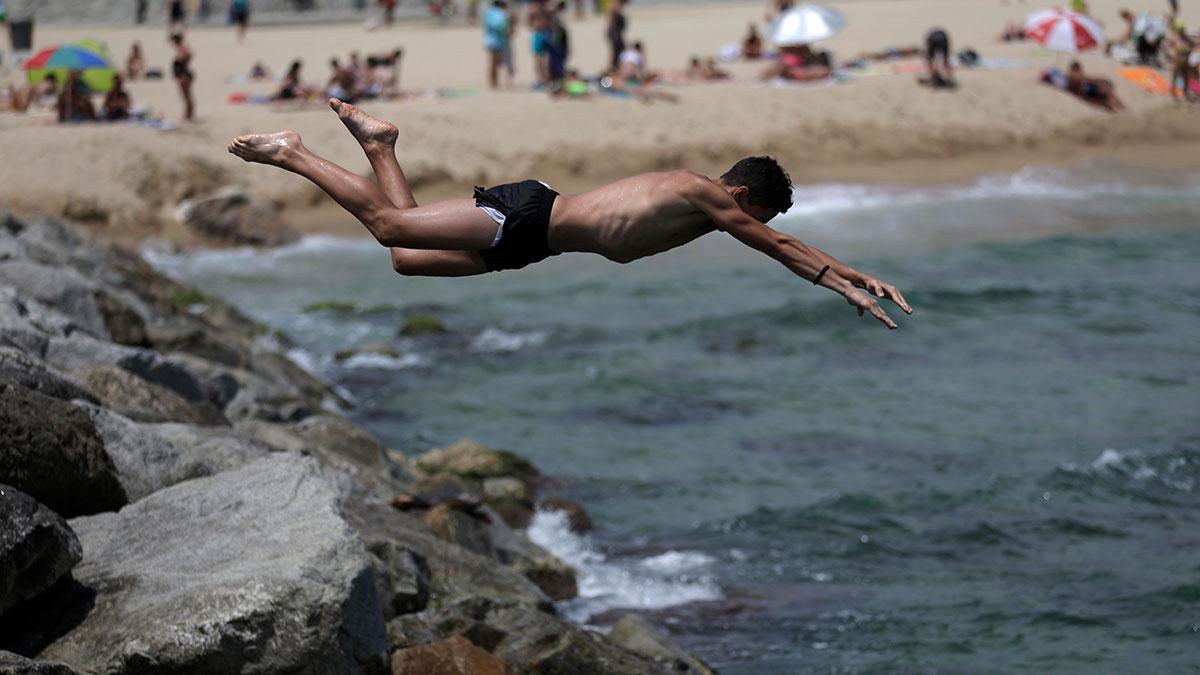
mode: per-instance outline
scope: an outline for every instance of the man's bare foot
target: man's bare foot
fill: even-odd
[[[284,167],[289,158],[298,150],[303,148],[299,134],[291,129],[269,134],[253,134],[238,136],[228,145],[228,151],[246,161]]]
[[[354,105],[333,98],[329,100],[330,107],[334,110],[351,133],[365,149],[383,149],[390,150],[394,147],[398,137],[398,129],[392,124],[369,115]]]

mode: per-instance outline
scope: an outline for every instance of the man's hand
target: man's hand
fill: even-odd
[[[863,316],[865,312],[870,312],[872,316],[878,319],[890,329],[894,330],[898,328],[897,324],[889,317],[876,300],[866,293],[857,289],[853,289],[847,292],[845,296],[849,304],[856,308],[859,316]]]
[[[861,274],[858,285],[869,293],[880,298],[885,298],[890,300],[897,304],[902,310],[911,315],[913,311],[903,297],[899,290],[895,286],[888,284],[868,275]]]

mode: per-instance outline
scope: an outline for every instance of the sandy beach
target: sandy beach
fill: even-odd
[[[367,111],[395,122],[401,130],[400,159],[421,200],[464,195],[470,186],[534,176],[570,192],[634,172],[684,166],[712,175],[746,154],[769,153],[780,158],[797,182],[854,181],[898,183],[952,182],[1029,165],[1056,165],[1107,157],[1155,167],[1200,168],[1200,108],[1145,92],[1117,75],[1118,63],[1093,52],[1080,58],[1086,69],[1113,79],[1129,110],[1109,115],[1036,81],[1041,69],[1069,60],[1031,43],[1000,44],[995,37],[1008,22],[1019,21],[1036,5],[990,0],[863,0],[834,3],[850,20],[846,31],[823,44],[841,61],[862,52],[919,44],[930,26],[943,25],[952,35],[954,50],[971,47],[987,59],[1003,59],[1006,68],[962,70],[956,92],[933,92],[914,83],[913,60],[880,66],[837,83],[773,87],[756,81],[763,62],[726,63],[735,78],[728,83],[669,86],[680,101],[645,104],[626,99],[557,100],[528,90],[532,79],[527,30],[515,37],[516,86],[495,93],[486,89],[480,29],[460,20],[444,25],[419,20],[368,32],[362,24],[254,27],[243,45],[223,26],[197,27],[188,34],[195,56],[198,120],[171,131],[116,125],[56,126],[48,115],[0,113],[0,202],[22,212],[47,212],[91,223],[107,235],[129,240],[161,235],[186,244],[190,238],[171,216],[178,200],[224,185],[241,185],[285,208],[286,217],[301,229],[355,234],[359,227],[304,181],[283,172],[243,164],[225,153],[225,143],[239,133],[295,128],[311,149],[364,174],[369,167],[357,146],[325,106],[234,105],[226,101],[232,93],[268,94],[272,83],[246,83],[243,77],[256,60],[281,70],[294,58],[305,59],[305,81],[320,85],[328,77],[327,59],[357,50],[366,54],[404,47],[402,87],[415,95],[395,102],[366,102]],[[712,55],[740,38],[749,22],[762,21],[765,6],[753,4],[630,7],[629,38],[644,40],[652,69],[681,70],[691,55]],[[88,37],[104,41],[119,64],[133,41],[141,41],[151,68],[169,66],[170,52],[161,26],[118,28],[37,26],[35,49]],[[584,73],[597,71],[606,59],[602,16],[571,22],[572,63]],[[168,120],[179,119],[181,105],[172,80],[133,82],[132,97]],[[1118,7],[1159,10],[1160,1],[1098,0],[1091,9],[1116,35]],[[1183,18],[1200,22],[1197,6],[1187,5]]]

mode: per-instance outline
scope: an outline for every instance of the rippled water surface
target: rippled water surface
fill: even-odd
[[[860,318],[841,300],[719,234],[663,256],[623,267],[584,256],[563,256],[523,271],[459,280],[411,279],[392,275],[385,251],[370,243],[315,239],[285,250],[154,257],[168,270],[222,295],[298,340],[313,368],[348,389],[358,404],[353,414],[396,448],[414,453],[465,436],[525,454],[562,481],[559,491],[586,502],[599,528],[588,540],[572,536],[553,517],[539,516],[531,534],[583,569],[583,597],[562,607],[574,619],[602,623],[620,606],[648,612],[724,673],[873,672],[1200,672],[1200,233],[1200,178],[1096,165],[1065,172],[1032,169],[961,186],[912,189],[843,185],[804,186],[780,227],[902,287],[917,311],[895,333]],[[414,314],[435,314],[452,330],[448,335],[398,338],[397,327]],[[388,342],[400,355],[334,362],[333,353],[370,342]],[[332,300],[354,305],[304,311],[305,306]]]

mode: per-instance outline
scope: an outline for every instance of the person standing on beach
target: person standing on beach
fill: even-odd
[[[384,24],[389,27],[393,25],[396,6],[397,4],[397,0],[380,0],[380,4],[384,12]]]
[[[614,72],[618,69],[620,56],[625,50],[625,41],[624,36],[627,25],[624,11],[626,0],[613,0],[608,16],[608,22],[606,34],[610,47],[610,70]]]
[[[168,35],[180,34],[186,27],[186,9],[184,4],[184,0],[168,0]]]
[[[535,65],[536,81],[534,86],[543,86],[551,80],[550,68],[552,31],[552,9],[549,4],[548,0],[533,0],[530,5],[527,19],[531,34],[531,48]]]
[[[174,47],[174,58],[172,64],[172,73],[179,86],[184,105],[184,121],[191,121],[194,117],[194,102],[192,90],[194,75],[190,67],[192,52],[185,42],[183,33],[176,33],[171,36],[171,41]]]
[[[250,5],[249,0],[232,0],[230,6],[229,12],[230,22],[236,26],[237,38],[239,43],[243,42],[248,28],[248,24],[250,13]]]
[[[492,4],[484,14],[483,20],[485,49],[488,53],[489,63],[489,72],[488,76],[489,84],[492,89],[497,89],[499,84],[499,70],[504,65],[508,73],[508,83],[511,87],[513,76],[511,54],[511,17],[507,9],[507,4],[505,0],[493,0]]]
[[[468,276],[523,267],[565,252],[590,252],[622,264],[673,249],[713,231],[724,231],[744,244],[773,258],[799,277],[839,293],[861,316],[867,312],[891,329],[898,327],[875,299],[889,299],[910,315],[913,311],[896,287],[855,269],[820,250],[766,225],[792,205],[792,185],[786,172],[770,157],[746,157],[717,179],[684,170],[640,174],[578,195],[560,195],[542,182],[531,180],[484,189],[475,187],[474,197],[418,206],[395,155],[398,128],[335,98],[328,102],[363,149],[375,173],[378,184],[314,154],[304,146],[295,130],[239,136],[230,143],[227,151],[246,161],[276,166],[309,179],[363,223],[375,239],[390,250],[393,269],[403,275],[438,276]]]
[[[145,23],[148,9],[148,0],[136,0],[135,5],[135,21],[136,25],[144,25]]]

